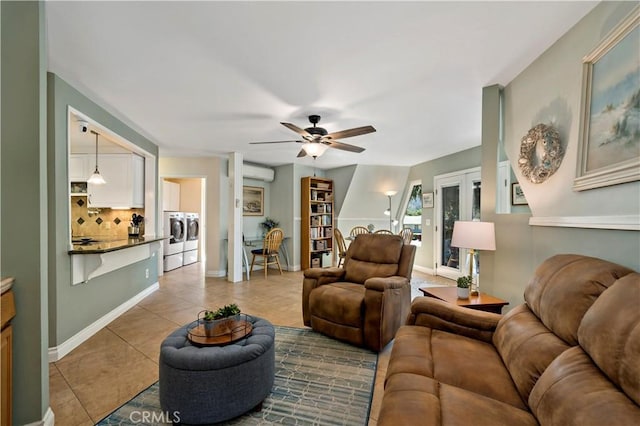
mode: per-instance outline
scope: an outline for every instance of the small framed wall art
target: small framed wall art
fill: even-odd
[[[433,208],[434,206],[434,193],[432,192],[422,193],[422,207],[425,208]]]
[[[264,216],[264,187],[243,186],[243,216]]]
[[[511,204],[515,206],[518,205],[526,205],[528,204],[521,186],[518,182],[514,182],[513,184],[512,182],[511,200]]]

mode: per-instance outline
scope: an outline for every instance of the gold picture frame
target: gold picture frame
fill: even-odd
[[[242,204],[243,210],[243,216],[264,216],[264,187],[247,186],[243,186],[243,200]]]
[[[580,191],[640,180],[640,130],[637,119],[632,116],[640,99],[640,90],[637,86],[637,79],[640,74],[640,50],[638,46],[640,38],[640,7],[636,7],[617,27],[613,29],[593,51],[583,59],[583,81],[578,163],[573,189]]]

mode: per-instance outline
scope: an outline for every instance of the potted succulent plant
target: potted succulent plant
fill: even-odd
[[[241,312],[240,308],[235,304],[229,304],[215,310],[208,310],[204,311],[203,320],[205,332],[206,336],[211,337],[215,336],[217,334],[223,334],[228,333],[231,329],[234,321],[237,320]]]
[[[472,276],[462,276],[457,279],[457,292],[458,298],[465,299],[469,298],[469,294],[472,281]]]

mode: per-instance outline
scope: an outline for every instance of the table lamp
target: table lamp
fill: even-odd
[[[496,249],[495,240],[495,231],[493,222],[470,221],[456,221],[454,224],[451,246],[461,248],[469,249],[469,276],[473,277],[473,267],[477,250],[489,250],[493,251]],[[479,283],[476,283],[475,289],[472,289],[471,294],[475,295],[479,294]]]

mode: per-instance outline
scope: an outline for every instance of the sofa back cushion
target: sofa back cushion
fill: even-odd
[[[634,272],[627,268],[604,260],[580,255],[564,254],[554,256],[543,262],[536,270],[534,276],[525,289],[524,298],[529,308],[542,322],[546,327],[567,343],[573,346],[578,344],[577,331],[584,315],[601,293],[613,284],[617,279]]]
[[[578,331],[578,337],[580,345],[602,372],[628,396],[640,405],[640,307],[640,274],[634,273],[621,278],[602,294],[585,315]]]
[[[376,234],[362,234],[357,236],[348,249],[344,264],[345,274],[344,280],[348,282],[363,283],[368,279],[372,277],[387,277],[396,275],[398,270],[403,247],[403,241],[401,237],[396,235]]]
[[[508,312],[499,322],[493,336],[493,343],[501,357],[511,376],[522,399],[527,402],[531,390],[540,376],[555,358],[571,346],[558,337],[543,324],[529,308],[525,303]]]

